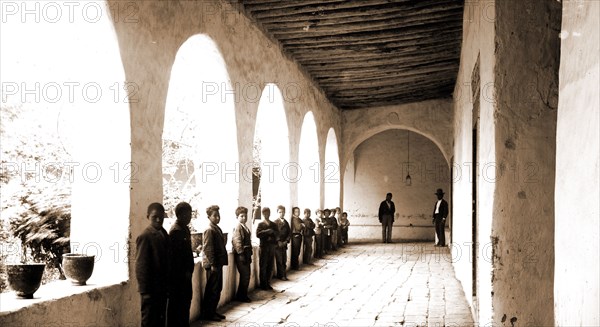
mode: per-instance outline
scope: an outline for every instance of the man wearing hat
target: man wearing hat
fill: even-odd
[[[437,246],[446,246],[445,241],[445,225],[449,210],[448,209],[448,203],[443,199],[444,193],[442,189],[437,189],[436,194],[438,200],[437,201],[434,207],[433,215],[433,219],[432,223],[435,224],[435,229],[438,240]]]

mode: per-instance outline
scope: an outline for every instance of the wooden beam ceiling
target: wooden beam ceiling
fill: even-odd
[[[302,67],[323,90],[330,100],[341,109],[347,110],[399,104],[432,99],[450,97],[453,91],[459,64],[463,20],[464,0],[239,0],[233,1],[268,35],[281,44],[283,50]]]

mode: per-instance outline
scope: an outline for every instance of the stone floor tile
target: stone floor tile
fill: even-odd
[[[326,327],[345,326],[425,326],[430,325],[451,326],[474,325],[463,290],[455,277],[451,263],[441,255],[449,249],[434,249],[433,244],[415,243],[395,243],[391,244],[355,244],[345,247],[321,260],[317,260],[314,266],[302,266],[301,271],[289,271],[290,281],[273,281],[276,292],[254,291],[250,295],[255,301],[248,303],[233,302],[218,309],[229,317],[225,322],[194,322],[191,326],[219,326],[260,327],[275,324],[294,326]]]

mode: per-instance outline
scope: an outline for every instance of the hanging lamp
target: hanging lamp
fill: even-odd
[[[411,186],[412,182],[410,174],[410,132],[411,131],[407,130],[407,149],[408,147],[407,154],[407,175],[405,179],[405,182],[406,186]]]

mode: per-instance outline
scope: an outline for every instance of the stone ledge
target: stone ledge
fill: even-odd
[[[80,286],[73,285],[69,280],[58,280],[42,285],[35,293],[33,299],[23,299],[17,298],[14,291],[5,292],[0,294],[0,317],[8,315],[30,306],[41,305],[74,295],[85,293],[91,298],[95,297],[94,290],[117,286],[122,286],[126,284],[126,281],[117,282],[115,281],[102,281],[91,278],[86,285]]]

